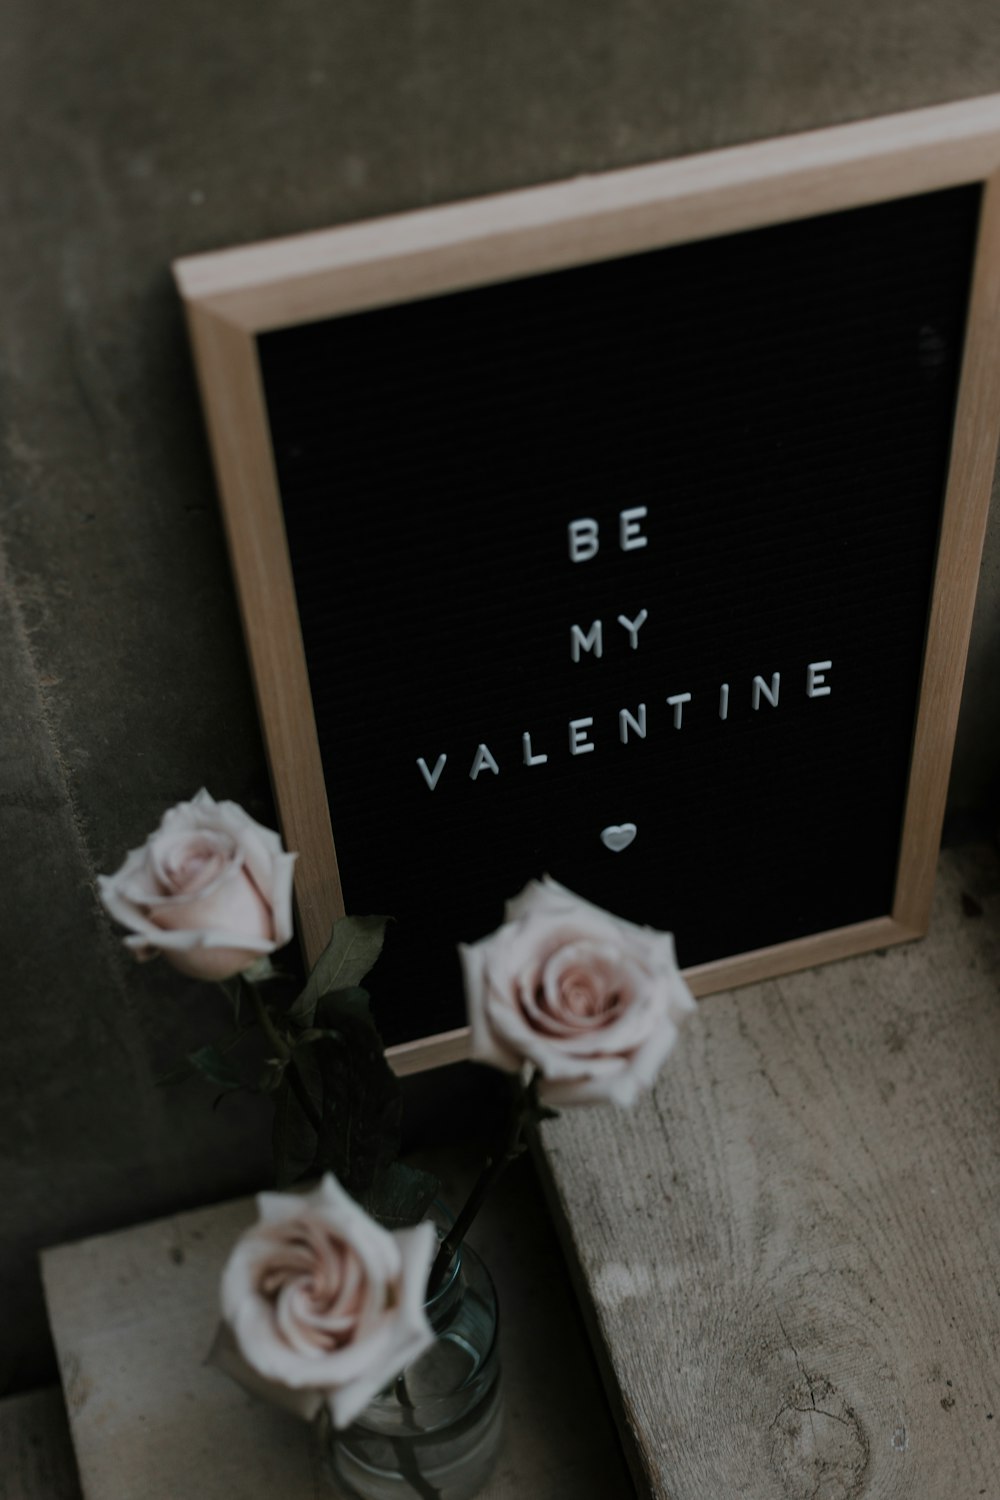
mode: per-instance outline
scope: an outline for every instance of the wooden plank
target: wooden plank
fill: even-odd
[[[258,331],[545,271],[897,197],[990,176],[1000,165],[1000,95],[992,95],[688,157],[497,195],[468,204],[456,204],[178,260],[173,268],[183,299],[198,302],[238,327]]]
[[[0,1402],[0,1494],[7,1500],[80,1500],[80,1491],[62,1391],[56,1386],[6,1398]]]
[[[219,1274],[234,1238],[253,1217],[252,1202],[241,1200],[44,1252],[43,1267],[46,1294],[86,1500],[118,1500],[125,1495],[150,1500],[233,1500],[332,1500],[306,1424],[251,1397],[204,1360],[216,1328]],[[500,1303],[507,1434],[501,1460],[481,1500],[522,1500],[526,1494],[558,1500],[623,1500],[633,1492],[562,1260],[527,1158],[504,1178],[471,1235],[496,1281]],[[420,1159],[440,1175],[445,1201],[458,1202],[466,1190],[479,1155],[469,1147],[425,1155]]]
[[[906,927],[889,917],[881,917],[756,950],[730,958],[715,960],[687,968],[683,972],[692,992],[700,998],[724,989],[755,982],[767,977],[841,959],[850,955],[912,940],[921,935],[920,931]]]
[[[969,559],[981,557],[997,457],[997,436],[1000,425],[1000,370],[995,353],[1000,342],[1000,175],[995,174],[985,187],[960,386],[953,431],[953,442],[917,721],[893,915],[903,925],[925,931],[931,910],[936,859],[944,819],[950,771],[978,582],[978,569],[969,568]]]
[[[571,1113],[544,1127],[539,1155],[608,1376],[639,1492],[671,1500],[740,1496],[742,1500],[936,1499],[1000,1495],[1000,1092],[1000,865],[991,849],[944,854],[930,933],[924,942],[723,994],[702,1004],[653,1094],[629,1118],[601,1109]]]
[[[188,326],[198,368],[222,508],[268,762],[286,846],[297,853],[295,896],[298,929],[310,968],[329,942],[332,923],[345,911],[286,540],[255,344],[232,326],[194,304],[187,307]]]

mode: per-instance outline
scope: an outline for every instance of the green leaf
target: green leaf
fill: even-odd
[[[232,1096],[236,1093],[244,1091],[243,1085],[238,1087],[231,1087],[224,1089],[213,1099],[211,1108],[213,1113],[217,1111],[224,1100]]]
[[[289,1187],[297,1178],[291,1162],[290,1140],[292,1111],[298,1108],[292,1097],[287,1079],[274,1097],[274,1114],[272,1124],[272,1145],[275,1185],[279,1190]]]
[[[359,1200],[399,1154],[402,1102],[400,1083],[385,1058],[381,1040],[371,1021],[346,1014],[340,1017],[338,1028],[344,1040],[321,1039],[304,1053],[318,1065],[322,1076],[322,1101],[321,1124],[313,1166],[314,1172],[332,1171],[348,1193]]]
[[[288,1063],[288,1059],[271,1058],[266,1060],[258,1080],[258,1089],[265,1093],[273,1093],[280,1087],[284,1079]]]
[[[194,1076],[194,1068],[186,1061],[165,1072],[156,1076],[154,1082],[157,1087],[165,1087],[175,1085],[188,1080]]]
[[[362,1022],[375,1029],[375,1023],[370,1010],[370,997],[365,989],[356,986],[327,992],[318,998],[315,1020],[322,1027],[335,1030],[343,1019]]]
[[[381,952],[386,924],[389,919],[383,916],[346,916],[335,922],[330,941],[311,973],[304,988],[289,1011],[289,1020],[308,1028],[313,1025],[318,1000],[323,994],[357,986],[375,964]]]
[[[273,1096],[275,1110],[272,1131],[272,1144],[276,1187],[281,1189],[287,1188],[310,1174],[317,1147],[316,1135],[292,1091],[286,1076]],[[298,1071],[306,1090],[319,1113],[322,1094],[322,1081],[318,1065],[307,1050],[297,1060]]]
[[[396,1161],[381,1171],[362,1200],[362,1206],[384,1227],[391,1229],[410,1227],[422,1221],[426,1216],[431,1204],[440,1192],[440,1180],[424,1170]]]
[[[212,1083],[227,1089],[240,1088],[244,1086],[244,1081],[238,1072],[217,1047],[213,1045],[206,1045],[194,1052],[187,1054],[187,1060],[200,1076]]]
[[[343,1040],[340,1034],[336,1029],[324,1028],[311,1028],[305,1031],[297,1033],[293,1038],[289,1038],[289,1044],[295,1048],[306,1047],[324,1038],[338,1040]]]
[[[535,1123],[549,1120],[554,1120],[560,1118],[560,1111],[545,1105],[537,1104],[531,1114],[531,1118]]]

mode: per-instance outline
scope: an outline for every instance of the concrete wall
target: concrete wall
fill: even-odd
[[[224,1022],[213,1000],[157,964],[138,968],[122,951],[94,897],[94,872],[112,869],[170,805],[204,784],[269,819],[267,780],[184,331],[168,268],[182,254],[1000,89],[1000,10],[994,0],[531,0],[225,0],[109,5],[92,0],[9,0],[0,32],[0,843],[0,946],[4,995],[0,1065],[2,1197],[0,1388],[44,1380],[52,1372],[34,1263],[35,1247],[242,1190],[267,1174],[266,1121],[238,1100],[212,1116],[200,1088],[156,1089],[153,1075]],[[1000,537],[992,534],[952,794],[956,809],[993,805],[1000,729],[996,695]]]

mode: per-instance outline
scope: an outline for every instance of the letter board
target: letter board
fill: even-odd
[[[390,913],[396,920],[373,982],[379,1025],[403,1069],[459,1055],[464,1025],[455,947],[495,928],[505,899],[545,872],[618,915],[675,932],[679,958],[698,994],[918,935],[926,926],[997,434],[997,226],[993,174],[1000,162],[1000,106],[982,100],[181,261],[176,270],[188,311],[275,790],[287,844],[301,852],[297,896],[307,955],[314,959],[339,911]]]

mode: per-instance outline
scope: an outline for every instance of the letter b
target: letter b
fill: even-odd
[[[599,549],[598,534],[599,530],[597,521],[591,518],[579,518],[570,522],[568,527],[569,543],[569,557],[574,563],[588,560],[596,555]]]

